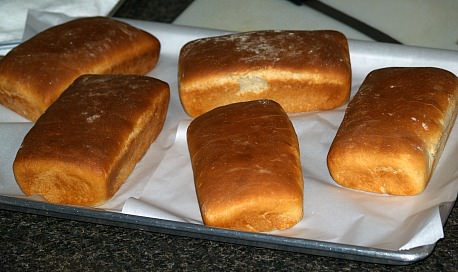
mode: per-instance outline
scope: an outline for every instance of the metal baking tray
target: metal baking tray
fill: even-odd
[[[122,227],[140,229],[149,231],[216,241],[281,250],[359,261],[395,265],[404,265],[414,263],[423,259],[430,255],[436,244],[428,245],[401,251],[387,250],[312,240],[286,237],[260,233],[253,233],[236,231],[225,229],[209,227],[203,225],[179,222],[154,218],[119,213],[102,210],[53,204],[22,198],[9,197],[0,195],[0,208],[8,210],[42,215],[100,224],[105,224]],[[454,202],[445,204],[440,207],[442,222],[444,224],[454,205]]]
[[[181,222],[127,214],[116,211],[112,211],[96,208],[88,208],[53,204],[29,198],[7,195],[0,193],[0,209],[37,214],[74,220],[138,229],[175,235],[187,236],[191,237],[245,245],[297,252],[345,259],[386,264],[403,265],[412,263],[422,260],[431,254],[436,244],[431,244],[406,250],[387,250],[375,248],[299,238],[295,238],[269,234],[245,232],[209,227],[199,224]],[[132,20],[124,20],[130,23],[151,32],[159,30],[164,33],[177,31],[181,33],[175,37],[174,43],[181,44],[193,38],[225,33],[221,31],[207,30],[156,23]],[[439,207],[442,225],[444,225],[454,205],[454,201],[444,203]],[[374,53],[378,66],[385,66],[396,63],[396,59],[385,60]],[[430,60],[426,57],[424,63],[433,65],[436,60]],[[368,46],[369,50],[379,51],[378,46],[372,47]],[[364,68],[369,71],[377,67],[369,66]],[[400,47],[393,47],[392,50],[399,50]],[[445,52],[446,57],[451,53]],[[162,49],[167,52],[168,48]]]

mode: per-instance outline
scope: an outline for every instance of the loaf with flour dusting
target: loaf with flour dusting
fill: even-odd
[[[148,148],[161,131],[166,117],[169,99],[169,87],[167,83],[146,76],[126,75],[83,75],[76,80],[47,110],[37,121],[25,137],[14,161],[13,168],[17,183],[26,195],[38,194],[48,201],[53,203],[92,206],[100,204],[111,198],[124,182]]]
[[[343,186],[358,190],[395,195],[413,195],[421,193],[426,187],[437,162],[446,143],[449,133],[454,124],[458,110],[457,106],[458,98],[458,78],[450,72],[442,69],[429,67],[390,67],[372,71],[363,82],[358,92],[349,104],[342,122],[328,153],[328,166],[331,174],[335,181]]]
[[[158,60],[160,49],[160,43],[158,39],[149,33],[117,20],[104,17],[90,17],[78,19],[55,26],[41,32],[10,51],[0,62],[0,103],[34,122],[43,113],[76,78],[83,74],[145,74],[155,66]]]
[[[191,116],[197,116],[216,107],[232,103],[260,99],[268,99],[276,101],[288,112],[301,112],[332,109],[341,105],[347,101],[349,97],[351,82],[351,69],[347,39],[342,33],[334,31],[256,31],[204,38],[192,41],[182,47],[179,57],[179,94],[185,111]]]

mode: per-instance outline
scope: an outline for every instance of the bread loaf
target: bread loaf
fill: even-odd
[[[331,174],[336,182],[346,187],[365,191],[395,195],[413,195],[421,193],[426,187],[435,166],[439,159],[457,114],[458,84],[457,78],[454,74],[438,68],[422,67],[390,67],[372,71],[365,79],[358,92],[349,104],[342,122],[328,153],[328,166]]]
[[[101,204],[113,196],[162,129],[167,112],[169,97],[169,85],[157,79],[144,76],[118,75],[83,75],[76,80],[62,95],[37,121],[25,137],[14,161],[13,168],[18,185],[26,195],[38,194],[53,203],[91,206]]]
[[[279,103],[286,112],[301,112],[332,109],[341,105],[348,100],[351,84],[351,71],[349,53],[347,41],[344,35],[335,31],[256,31],[205,38],[192,41],[182,47],[179,57],[179,94],[185,111],[191,116],[197,116],[216,107],[232,103],[260,99],[270,99]]]
[[[270,231],[276,229],[285,229],[291,227],[301,220],[303,213],[303,181],[300,161],[298,141],[293,127],[288,117],[280,105],[273,101],[268,100],[246,101],[219,107],[198,117],[191,122],[187,133],[188,145],[191,158],[198,201],[203,221],[206,225],[246,231]]]
[[[151,70],[156,64],[159,56],[160,46],[159,40],[150,34],[119,21],[103,17],[91,17],[78,19],[47,29],[21,44],[9,52],[0,62],[0,103],[32,121],[36,120],[46,109],[77,77],[83,74],[144,74]]]

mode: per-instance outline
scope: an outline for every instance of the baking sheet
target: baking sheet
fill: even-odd
[[[56,214],[95,219],[104,219],[111,222],[153,227],[211,239],[216,239],[319,254],[333,254],[337,251],[340,257],[371,261],[378,260],[384,262],[409,262],[420,259],[429,254],[437,241],[443,237],[442,225],[457,195],[458,187],[458,172],[454,164],[458,152],[457,125],[453,131],[427,190],[423,194],[413,197],[391,197],[353,191],[339,187],[331,179],[326,169],[325,155],[343,115],[345,105],[333,111],[290,115],[300,140],[305,189],[305,218],[293,229],[263,234],[247,233],[202,227],[194,190],[190,165],[184,134],[190,119],[183,111],[178,98],[176,76],[176,66],[179,50],[183,44],[192,39],[222,34],[218,31],[139,21],[126,20],[130,23],[151,32],[161,40],[162,50],[158,66],[149,74],[170,83],[172,97],[166,124],[160,136],[137,166],[132,174],[113,199],[96,209],[89,209],[56,205],[40,202],[39,198],[25,199],[14,180],[11,169],[12,162],[23,137],[32,124],[3,107],[0,108],[0,139],[5,148],[0,151],[0,202],[8,207]],[[358,41],[350,41],[350,46],[353,74],[353,94],[367,73],[376,68],[390,66],[435,66],[444,68],[458,74],[458,57],[456,52]]]

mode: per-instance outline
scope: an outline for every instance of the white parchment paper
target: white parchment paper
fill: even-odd
[[[387,196],[355,191],[340,187],[330,177],[326,164],[326,154],[344,114],[345,106],[330,111],[289,115],[299,137],[304,181],[304,219],[290,230],[271,232],[277,235],[392,250],[408,249],[423,245],[433,244],[444,236],[439,210],[441,203],[454,202],[458,191],[458,170],[455,163],[458,155],[458,125],[453,129],[441,158],[426,190],[418,196],[408,197]],[[172,97],[164,129],[122,187],[112,199],[98,208],[106,210],[196,224],[202,224],[194,187],[192,172],[186,140],[186,130],[191,119],[184,112],[179,101],[177,79],[177,65],[179,50],[188,41],[202,37],[225,34],[217,31],[141,21],[128,20],[128,22],[153,34],[161,40],[162,50],[158,65],[149,75],[168,82],[171,88]],[[350,41],[350,47],[353,75],[352,95],[356,92],[362,80],[373,69],[390,66],[434,66],[443,68],[458,74],[458,52],[358,41]],[[0,194],[24,197],[14,179],[11,168],[16,151],[28,130],[33,125],[9,110],[0,106],[0,140],[3,144],[0,154]],[[48,17],[55,23],[55,16],[41,16],[39,22],[34,18],[36,32],[46,27]]]

